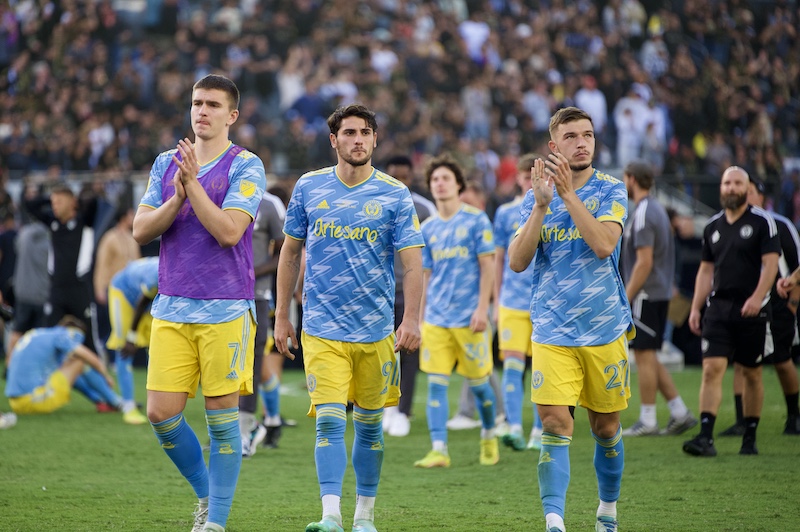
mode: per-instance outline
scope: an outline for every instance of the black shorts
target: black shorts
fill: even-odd
[[[725,357],[730,362],[735,362],[747,367],[757,367],[761,365],[768,354],[767,345],[767,338],[768,322],[761,320],[715,320],[704,317],[702,324],[701,349],[703,358],[718,357]]]
[[[44,305],[40,304],[26,303],[18,301],[14,309],[14,316],[12,329],[14,332],[23,333],[31,329],[45,326],[46,318]]]
[[[774,352],[766,361],[773,364],[779,364],[792,358],[792,347],[797,334],[797,322],[795,316],[785,309],[773,312],[772,320],[770,324],[768,336],[771,334]]]
[[[669,308],[669,301],[652,301],[644,299],[635,298],[633,303],[632,310],[633,317],[636,328],[636,335],[629,346],[635,350],[657,350],[661,348],[663,341],[664,332]]]

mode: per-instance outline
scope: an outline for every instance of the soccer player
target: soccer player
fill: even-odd
[[[70,315],[65,315],[57,326],[29,329],[17,343],[9,365],[5,392],[12,410],[15,414],[47,414],[63,407],[69,402],[71,388],[79,381],[84,388],[90,389],[109,404],[119,406],[122,400],[111,390],[114,382],[100,358],[83,344],[87,326],[80,320]],[[86,365],[93,369],[84,372]]]
[[[796,318],[797,308],[800,303],[800,287],[796,286],[791,290],[791,294],[784,292],[783,297],[778,291],[780,287],[777,282],[770,296],[772,312],[769,333],[772,337],[774,351],[767,360],[773,364],[783,392],[787,410],[787,419],[783,433],[787,435],[800,435],[800,408],[798,404],[799,389],[797,368],[792,357],[792,347],[797,335],[797,325]],[[785,217],[775,213],[769,213],[775,221],[779,236],[781,251],[779,262],[779,281],[790,276],[800,265],[800,237],[793,223]],[[764,208],[764,186],[762,182],[751,180],[748,191],[748,203],[756,207]],[[744,386],[743,369],[740,364],[734,364],[734,391],[738,414],[741,409]],[[736,424],[732,429],[744,428],[743,424]]]
[[[425,172],[426,180],[436,203],[438,215],[428,219],[422,227],[425,246],[423,253],[423,302],[424,312],[420,364],[420,369],[428,374],[427,416],[432,448],[415,466],[423,468],[449,467],[451,462],[447,447],[448,387],[453,368],[467,379],[479,405],[482,424],[479,461],[483,465],[494,465],[499,461],[498,443],[495,433],[495,395],[489,383],[493,365],[488,311],[494,283],[494,243],[490,221],[484,212],[463,203],[459,197],[466,183],[461,167],[450,157],[446,155],[430,160]]]
[[[493,226],[496,250],[495,260],[497,275],[495,285],[495,308],[497,312],[498,341],[503,367],[502,389],[504,394],[505,416],[510,430],[500,438],[505,445],[519,451],[527,448],[537,450],[541,447],[542,426],[536,410],[537,405],[533,402],[534,423],[527,445],[522,434],[522,407],[524,392],[523,383],[527,357],[531,356],[531,341],[532,327],[530,315],[530,306],[533,270],[532,265],[519,274],[511,270],[506,250],[519,227],[520,207],[524,196],[531,187],[530,172],[539,156],[535,154],[525,154],[517,162],[516,181],[521,190],[515,199],[500,206],[496,212]]]
[[[703,371],[700,393],[700,434],[683,444],[684,452],[697,456],[717,456],[713,437],[715,420],[720,405],[724,373],[730,360],[742,366],[745,379],[743,409],[745,427],[740,454],[757,455],[756,434],[763,402],[762,361],[768,354],[766,340],[771,311],[769,297],[778,269],[780,246],[777,228],[772,217],[765,210],[747,204],[749,176],[745,170],[732,165],[723,172],[720,185],[720,200],[723,210],[711,218],[704,228],[702,258],[695,282],[695,290],[689,317],[689,326],[693,333],[702,337]]]
[[[657,354],[663,341],[669,303],[672,296],[675,262],[675,247],[669,218],[665,209],[650,192],[654,182],[653,172],[649,164],[643,161],[634,161],[627,164],[623,172],[623,177],[628,195],[636,204],[633,215],[629,217],[624,231],[621,258],[622,275],[626,282],[626,295],[631,306],[637,333],[631,344],[637,367],[641,403],[639,419],[630,427],[623,431],[623,436],[643,436],[660,434],[656,416],[656,394],[660,390],[666,400],[670,411],[670,418],[664,433],[678,435],[695,426],[698,422],[685,405],[668,371],[658,359]]]
[[[149,343],[152,318],[148,310],[158,290],[158,257],[147,257],[131,261],[120,271],[111,278],[107,297],[111,332],[105,346],[115,353],[115,366],[119,387],[123,400],[122,409],[124,422],[131,424],[144,424],[148,419],[138,411],[134,397],[134,386],[132,365],[133,357],[137,347],[147,347]]]
[[[510,265],[514,271],[522,272],[534,261],[531,315],[533,328],[532,345],[532,401],[536,403],[544,427],[538,468],[539,486],[548,532],[563,532],[565,500],[570,476],[569,448],[574,428],[574,407],[576,403],[586,408],[595,443],[594,464],[598,482],[600,503],[597,510],[596,531],[608,532],[617,531],[617,506],[624,463],[624,449],[619,418],[630,397],[627,343],[634,330],[630,310],[618,266],[620,239],[627,214],[627,194],[622,181],[592,168],[595,151],[595,139],[592,121],[586,112],[574,107],[559,109],[551,118],[549,147],[552,152],[545,160],[537,159],[531,171],[532,190],[527,193],[520,209],[521,227],[509,247]]]
[[[399,393],[399,372],[395,353],[401,349],[412,351],[419,346],[419,307],[422,273],[420,248],[423,244],[410,192],[404,184],[371,166],[372,153],[377,144],[377,124],[375,113],[362,105],[354,104],[338,108],[328,119],[331,146],[337,151],[337,165],[304,174],[297,182],[288,207],[284,231],[287,237],[281,250],[277,278],[275,341],[279,352],[289,354],[288,337],[296,347],[297,339],[289,317],[289,307],[297,282],[304,243],[306,250],[306,266],[304,278],[302,342],[307,383],[311,402],[309,416],[316,416],[315,459],[322,503],[322,520],[308,524],[306,531],[343,532],[340,502],[347,459],[344,436],[347,421],[346,406],[352,400],[355,432],[352,454],[357,496],[353,532],[374,532],[374,508],[384,451],[382,423],[383,407],[397,405]],[[395,337],[393,312],[394,300],[394,272],[392,255],[398,249],[404,270],[404,315]]]
[[[402,377],[400,383],[401,396],[397,407],[385,407],[384,412],[383,422],[384,432],[391,436],[402,437],[409,435],[410,430],[410,418],[412,414],[416,377],[419,367],[419,350],[409,352],[402,350],[399,355],[400,361],[400,369]],[[410,157],[399,155],[390,158],[386,163],[386,172],[409,187],[417,216],[421,223],[436,213],[436,206],[429,200],[411,189],[414,179],[413,166]],[[404,312],[403,289],[403,276],[402,263],[398,253],[395,253],[395,323],[398,327]]]
[[[254,217],[267,184],[263,164],[256,155],[230,142],[229,130],[238,118],[239,91],[233,82],[220,75],[208,75],[195,83],[192,93],[190,118],[196,141],[180,140],[176,149],[159,154],[152,167],[149,182],[134,219],[133,234],[141,246],[161,235],[158,283],[160,289],[150,309],[153,317],[147,385],[147,415],[165,452],[192,486],[199,500],[195,513],[194,530],[224,531],[240,471],[242,443],[238,422],[238,395],[253,393],[252,363],[255,322],[254,282],[251,237]],[[198,383],[202,383],[210,441],[208,469],[204,462],[201,445],[182,415],[187,399],[196,395]]]
[[[270,355],[265,352],[271,332],[271,324],[274,307],[274,299],[272,291],[273,276],[277,270],[279,252],[284,240],[283,229],[286,211],[283,202],[275,195],[265,192],[259,205],[254,224],[252,241],[254,266],[257,325],[255,337],[254,370],[254,384],[258,382],[258,387],[266,413],[263,426],[256,420],[256,412],[258,395],[254,394],[240,397],[239,403],[240,415],[240,429],[242,436],[242,451],[244,457],[252,456],[257,450],[259,444],[266,438],[270,446],[277,446],[281,429],[280,404],[280,375],[270,370],[267,359]]]

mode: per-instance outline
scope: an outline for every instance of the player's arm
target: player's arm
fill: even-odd
[[[480,272],[478,305],[471,318],[470,323],[470,329],[474,332],[481,332],[486,329],[488,318],[488,312],[494,287],[495,265],[493,253],[482,255],[478,257]]]
[[[635,297],[641,289],[652,270],[653,262],[653,246],[643,246],[636,248],[636,259],[631,272],[626,288],[626,295],[630,303]]]
[[[694,293],[689,318],[689,322],[690,328],[694,334],[700,335],[700,322],[701,312],[706,300],[712,289],[714,270],[714,266],[713,262],[707,261],[701,261],[696,277]]]
[[[136,343],[139,324],[152,302],[152,298],[142,293],[139,298],[136,305],[130,327],[126,335],[125,341],[125,345],[122,349],[123,355],[129,357],[134,355],[137,348]]]
[[[742,317],[754,317],[758,315],[763,305],[764,300],[773,287],[778,270],[779,253],[770,252],[762,255],[762,265],[758,284],[752,295],[746,300],[742,307],[741,312]]]
[[[431,270],[424,268],[422,276],[422,287],[420,300],[419,317],[419,323],[424,323],[426,303],[428,285],[430,280],[431,274]]]
[[[85,346],[81,344],[78,344],[73,351],[70,352],[69,357],[73,356],[79,359],[99,372],[106,380],[109,385],[113,387],[115,383],[113,379],[108,372],[105,365],[95,353]]]
[[[404,311],[402,321],[397,329],[395,350],[404,349],[410,351],[416,350],[419,346],[420,340],[420,306],[423,276],[422,269],[422,253],[420,247],[409,247],[399,251],[399,255],[403,268],[403,279]]]
[[[505,248],[499,247],[495,247],[495,277],[493,293],[493,299],[495,303],[494,308],[494,320],[496,323],[500,299],[500,293],[504,271],[505,252]]]
[[[101,238],[96,255],[94,277],[93,276],[94,295],[97,302],[104,305],[107,303],[107,292],[111,277],[110,265],[119,254],[118,243],[111,238],[111,234],[110,236]]]
[[[274,333],[275,345],[279,353],[290,358],[294,359],[288,348],[287,338],[291,338],[293,347],[298,345],[294,328],[289,319],[289,310],[292,298],[298,279],[301,266],[301,258],[304,241],[289,237],[285,240],[281,250],[277,271],[277,290]]]
[[[508,247],[509,261],[510,268],[517,273],[525,270],[531,262],[539,245],[542,226],[549,205],[553,198],[553,180],[544,174],[544,162],[537,158],[531,171],[532,190],[535,199],[528,220],[523,220],[520,228]]]

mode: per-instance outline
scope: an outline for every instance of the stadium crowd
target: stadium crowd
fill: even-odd
[[[693,181],[705,175],[715,179],[728,164],[736,164],[763,178],[778,210],[797,222],[800,215],[800,172],[787,169],[786,161],[800,154],[800,46],[796,1],[728,0],[719,2],[614,0],[600,2],[440,0],[436,2],[376,0],[358,2],[211,0],[196,3],[177,0],[36,2],[16,0],[0,5],[0,164],[5,178],[18,179],[38,171],[55,179],[74,171],[147,171],[154,157],[189,131],[184,105],[193,82],[212,71],[232,78],[245,94],[233,140],[259,154],[270,172],[290,178],[331,161],[324,118],[337,106],[358,100],[378,111],[382,132],[378,167],[393,153],[412,153],[414,161],[446,151],[452,152],[469,176],[501,199],[513,196],[514,163],[520,154],[538,150],[546,140],[547,118],[558,108],[575,104],[591,113],[602,145],[598,157],[599,168],[619,168],[641,156],[694,194]]]

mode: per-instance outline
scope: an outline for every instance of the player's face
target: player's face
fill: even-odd
[[[407,186],[411,186],[413,179],[413,174],[411,169],[412,168],[404,165],[387,165],[387,173],[391,176],[395,178],[400,181]]]
[[[344,118],[336,135],[330,134],[331,146],[336,150],[339,160],[354,166],[362,166],[370,163],[373,151],[377,144],[377,134],[368,124],[366,120],[362,118],[353,116]]]
[[[531,181],[531,172],[529,168],[525,170],[518,170],[516,176],[516,182],[520,188],[523,194],[528,190],[531,189],[532,184]]]
[[[431,172],[430,183],[430,188],[433,198],[437,201],[442,201],[451,200],[459,196],[459,184],[453,171],[449,168],[445,166],[440,166]]]
[[[239,111],[231,108],[230,99],[225,91],[214,89],[197,89],[193,91],[191,111],[192,128],[197,138],[204,140],[210,140],[223,135],[227,136],[228,129],[238,118]]]
[[[558,126],[549,144],[550,149],[555,153],[562,153],[568,160],[572,171],[581,171],[591,167],[595,150],[595,138],[592,124],[589,120],[581,119],[562,124]]]
[[[747,199],[747,203],[751,205],[759,207],[763,207],[763,197],[758,191],[755,184],[750,183],[748,187]]]
[[[51,208],[56,219],[63,221],[71,219],[74,215],[76,210],[76,198],[67,194],[55,193],[50,196]]]
[[[747,202],[748,195],[749,179],[742,171],[736,169],[732,170],[727,170],[723,175],[720,187],[720,203],[724,209],[732,210],[736,210]]]

